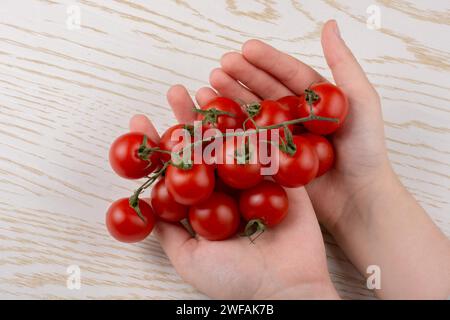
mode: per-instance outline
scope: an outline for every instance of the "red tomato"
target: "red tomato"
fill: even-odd
[[[319,177],[325,173],[333,167],[335,157],[335,153],[332,145],[328,139],[322,136],[308,133],[301,135],[307,139],[314,149],[318,157],[319,161],[319,167],[318,172],[316,176]]]
[[[284,106],[285,106],[289,109],[291,113],[294,118],[299,118],[308,117],[309,113],[310,112],[306,112],[299,106],[301,106],[303,97],[301,96],[286,96],[277,100],[277,102]]]
[[[243,217],[247,221],[258,219],[267,227],[273,227],[282,221],[287,214],[288,208],[288,199],[286,191],[278,184],[268,180],[264,180],[259,184],[249,189],[242,191],[240,195],[239,204],[240,211]]]
[[[339,119],[339,122],[334,122],[315,120],[302,123],[310,132],[323,135],[330,134],[336,131],[343,124],[348,112],[348,102],[344,93],[336,86],[327,82],[322,83],[313,84],[309,89],[305,90],[305,94],[303,97],[303,101],[300,112],[305,112],[309,115],[310,111],[310,107],[308,103],[308,99],[312,103],[313,111],[316,116],[319,116]]]
[[[147,155],[148,158],[146,160],[146,150],[141,149],[144,139],[144,134],[133,132],[132,133],[128,133],[121,136],[116,139],[111,146],[109,152],[109,162],[114,171],[121,177],[129,179],[138,179],[146,176],[153,172],[160,164],[158,152],[153,152]],[[147,139],[146,148],[153,148],[157,147],[157,144],[148,138]],[[140,154],[140,150],[144,151]]]
[[[259,111],[253,117],[254,122],[260,127],[274,125],[290,120],[295,119],[290,110],[287,106],[281,104],[275,101],[269,100],[262,100],[259,105]],[[246,129],[255,129],[255,126],[253,122],[249,120],[246,124]],[[280,136],[284,137],[284,131],[282,127],[278,129],[272,129],[271,132],[277,130]],[[291,133],[293,129],[293,125],[289,125],[288,127]]]
[[[273,176],[274,180],[283,186],[288,187],[297,187],[305,185],[315,178],[317,174],[319,166],[319,161],[314,149],[308,141],[307,139],[301,136],[293,136],[293,141],[296,146],[296,154],[290,155],[280,150],[277,154],[277,159],[279,167],[277,172]]]
[[[239,104],[232,100],[228,98],[222,97],[217,97],[205,105],[201,107],[201,111],[198,115],[197,119],[205,122],[205,126],[210,128],[213,127],[218,128],[222,132],[226,132],[226,129],[235,129],[242,128],[243,121],[246,119],[246,114],[242,110]]]
[[[188,207],[184,205],[177,203],[172,196],[168,191],[165,184],[165,180],[166,179],[162,178],[154,185],[151,194],[151,204],[155,214],[160,218],[165,221],[170,222],[178,222],[182,220],[187,217],[188,211]]]
[[[235,137],[226,139],[222,145],[221,155],[218,160],[217,169],[218,174],[222,181],[233,188],[240,189],[245,189],[254,186],[263,180],[263,176],[261,174],[261,165],[258,160],[258,151],[256,143],[242,137],[238,138]],[[245,142],[247,142],[247,146],[246,148]]]
[[[140,241],[146,238],[151,232],[155,224],[155,220],[152,208],[144,200],[139,200],[139,208],[146,221],[142,220],[134,209],[130,206],[128,198],[123,198],[112,203],[107,212],[106,217],[106,225],[109,232],[118,241],[131,243]]]
[[[232,237],[236,232],[239,226],[240,221],[240,217],[236,201],[230,196],[223,193],[214,192],[208,199],[198,204],[191,206],[189,210],[189,221],[194,231],[201,236],[209,240],[223,240]]]
[[[193,132],[193,125],[178,124],[173,126],[166,130],[162,136],[158,145],[160,149],[168,151],[175,152],[180,151],[184,147],[194,141]],[[171,159],[171,155],[166,153],[160,153],[160,157],[162,161],[166,162]]]
[[[185,205],[193,205],[207,199],[213,191],[215,183],[214,169],[213,167],[202,163],[203,164],[193,164],[190,169],[184,169],[170,165],[168,166],[165,177],[165,184],[169,192],[178,203]]]

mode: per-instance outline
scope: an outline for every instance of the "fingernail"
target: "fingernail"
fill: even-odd
[[[341,38],[341,34],[338,26],[337,21],[334,21],[334,31],[338,38]]]

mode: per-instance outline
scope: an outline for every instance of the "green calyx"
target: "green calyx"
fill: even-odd
[[[280,139],[280,143],[279,148],[282,152],[286,153],[292,156],[297,152],[297,147],[293,140],[293,136],[291,132],[287,126],[283,126],[284,132],[284,139]]]
[[[236,115],[232,113],[216,109],[217,108],[212,108],[204,110],[203,109],[199,109],[194,107],[193,109],[194,111],[195,112],[200,114],[203,115],[203,120],[201,121],[205,124],[210,124],[214,126],[216,125],[220,116],[226,115],[232,117],[236,117]]]
[[[141,220],[145,222],[146,221],[139,207],[139,196],[141,192],[141,190],[139,189],[130,197],[129,202],[130,207],[134,209],[137,214],[141,219]]]
[[[249,221],[248,221],[245,228],[243,234],[242,232],[242,236],[244,236],[249,237],[258,232],[262,233],[263,232],[265,231],[266,227],[266,226],[262,220],[260,219],[253,219]]]
[[[151,166],[152,162],[151,163],[150,157],[154,151],[156,151],[160,148],[151,148],[147,147],[147,145],[148,139],[146,135],[144,135],[143,140],[138,149],[138,157],[143,160],[148,162],[148,166]]]
[[[308,104],[308,105],[312,105],[319,100],[320,100],[320,98],[315,91],[314,91],[310,89],[305,89],[305,99]]]
[[[252,118],[256,116],[260,111],[261,107],[259,103],[250,103],[252,104],[248,104],[245,109],[249,117]]]

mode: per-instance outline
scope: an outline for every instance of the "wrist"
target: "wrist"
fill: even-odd
[[[390,166],[388,166],[379,171],[377,175],[367,182],[365,186],[358,188],[353,194],[349,194],[339,217],[332,226],[328,227],[329,231],[335,238],[339,238],[348,234],[350,229],[365,227],[370,227],[374,215],[378,216],[388,211],[387,208],[391,208],[397,203],[409,195],[409,194],[401,183],[397,176]]]

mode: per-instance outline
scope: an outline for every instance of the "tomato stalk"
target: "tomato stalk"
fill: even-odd
[[[129,204],[136,212],[139,217],[145,222],[145,217],[143,216],[141,211],[139,207],[139,197],[142,192],[150,186],[164,173],[166,169],[170,162],[166,162],[161,169],[149,176],[148,180],[141,185],[138,189],[136,189],[132,196],[129,199]]]

